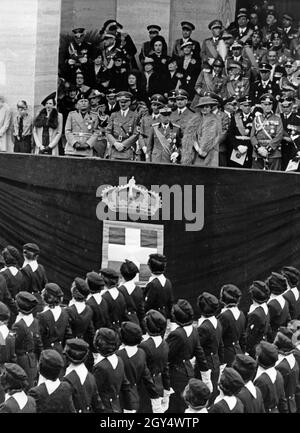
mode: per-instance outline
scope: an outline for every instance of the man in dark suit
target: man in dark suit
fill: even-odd
[[[183,51],[181,47],[183,43],[191,41],[193,42],[193,50],[194,56],[196,59],[200,59],[200,56],[201,50],[199,42],[191,38],[192,31],[195,30],[195,26],[191,23],[186,21],[182,21],[184,22],[181,22],[182,32],[182,38],[178,39],[176,39],[172,52],[172,56],[181,57],[184,55]]]
[[[110,115],[114,112],[116,112],[120,110],[120,107],[118,102],[116,98],[116,90],[113,88],[109,88],[106,95],[107,103],[107,114]]]
[[[231,29],[230,28],[230,33],[233,35],[234,39],[238,39],[242,41],[244,43],[250,38],[253,32],[249,23],[247,9],[243,8],[238,11],[237,16],[237,22],[235,27]]]
[[[280,101],[280,106],[283,112],[280,114],[283,126],[284,132],[283,138],[281,146],[282,157],[281,164],[281,170],[285,171],[290,160],[294,158],[300,149],[300,116],[293,111],[294,99],[289,97],[284,99]]]
[[[260,75],[258,79],[252,84],[251,89],[251,97],[255,103],[259,103],[261,95],[268,93],[273,96],[276,101],[279,97],[280,90],[279,86],[271,79],[271,72],[272,66],[267,63],[259,63],[259,71]]]
[[[129,109],[131,103],[132,97],[131,93],[123,91],[117,94],[117,99],[120,105],[120,110],[117,112],[112,114],[109,120],[108,125],[106,130],[107,134],[107,139],[110,146],[110,158],[112,159],[133,160],[135,155],[135,150],[138,133],[136,128],[138,119],[136,113]]]

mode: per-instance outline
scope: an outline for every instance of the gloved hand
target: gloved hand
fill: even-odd
[[[166,412],[167,411],[169,407],[169,403],[170,395],[174,393],[174,391],[171,387],[170,390],[166,390],[164,389],[163,397],[161,399],[162,412]]]
[[[171,161],[171,162],[175,163],[177,158],[178,158],[179,154],[178,152],[174,151],[171,155],[170,159]]]
[[[261,146],[258,149],[258,153],[261,157],[266,158],[268,156],[268,152],[265,147]]]
[[[78,143],[80,142],[75,142],[73,146],[76,150],[85,150],[89,148],[89,145],[88,144]]]
[[[136,410],[133,410],[123,409],[123,413],[136,413]]]
[[[244,154],[246,151],[247,153],[248,147],[244,145],[239,145],[237,148],[239,152],[239,153]]]
[[[87,58],[85,57],[81,57],[80,59],[79,57],[79,62],[82,64],[87,63]]]
[[[227,364],[221,364],[219,369],[219,373],[218,382],[219,382],[224,369],[225,369],[225,368]]]
[[[206,370],[208,371],[203,371],[205,372],[200,371],[201,375],[202,381],[206,384],[210,391],[211,393],[213,390],[213,386],[211,380],[211,370]]]
[[[76,63],[74,59],[69,59],[68,62],[69,65],[74,65]]]
[[[155,413],[162,413],[163,411],[162,409],[161,398],[156,398],[158,399],[151,399],[152,412]]]

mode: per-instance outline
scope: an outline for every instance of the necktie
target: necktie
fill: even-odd
[[[178,114],[181,115],[182,113],[182,111],[180,110],[178,110]]]
[[[20,117],[19,123],[18,134],[18,135],[20,139],[22,138],[23,130],[23,117]]]

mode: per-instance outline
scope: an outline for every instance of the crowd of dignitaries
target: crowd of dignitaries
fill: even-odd
[[[175,298],[172,283],[165,275],[167,260],[163,254],[149,255],[148,265],[151,275],[147,284],[142,287],[138,282],[139,269],[132,261],[124,260],[118,272],[109,268],[89,272],[83,277],[75,277],[68,291],[63,292],[59,285],[48,281],[46,269],[39,263],[39,246],[33,243],[23,245],[23,258],[15,247],[9,245],[2,251],[0,281],[0,413],[36,412],[41,413],[123,413],[131,412],[152,413],[291,413],[300,412],[299,370],[300,366],[300,298],[298,290],[300,271],[292,266],[285,266],[278,272],[273,272],[263,281],[254,281],[249,288],[251,304],[247,312],[240,309],[242,293],[235,284],[223,284],[218,296],[200,289],[195,308],[184,298]]]

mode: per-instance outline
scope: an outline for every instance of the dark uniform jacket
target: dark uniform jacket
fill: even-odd
[[[244,413],[265,413],[264,404],[262,396],[260,389],[256,386],[254,386],[252,382],[250,382],[252,386],[250,391],[248,387],[244,386],[236,396],[240,399],[244,406]]]
[[[283,126],[283,139],[281,144],[282,162],[281,168],[284,172],[290,160],[294,158],[300,149],[300,117],[297,113],[292,113],[286,117],[283,113],[280,114]],[[293,142],[285,140],[285,137],[291,138]]]
[[[299,367],[293,354],[293,350],[289,353],[284,353],[283,356],[279,353],[279,358],[276,364],[275,368],[282,374],[284,385],[285,396],[287,400],[288,408],[289,413],[296,413],[296,405],[295,396],[297,388],[299,384]]]
[[[251,132],[251,141],[253,148],[253,159],[261,158],[257,151],[258,147],[262,146],[267,148],[270,146],[272,149],[268,155],[268,159],[279,158],[281,157],[281,143],[283,135],[283,130],[281,118],[277,115],[271,112],[266,115],[263,114],[259,116],[261,123],[255,123],[258,121],[256,119],[254,120]]]
[[[268,334],[270,321],[268,306],[265,303],[264,306],[258,306],[254,309],[251,305],[247,316],[246,339],[246,352],[255,359],[255,349],[256,345],[260,343],[261,340],[265,340]]]
[[[95,378],[90,372],[87,372],[87,376],[82,384],[76,371],[73,370],[64,376],[63,381],[68,383],[71,387],[72,391],[72,397],[74,405],[76,412],[82,413],[97,412],[102,412],[103,406],[99,396]]]
[[[79,338],[83,339],[90,344],[90,347],[92,347],[93,340],[95,332],[94,326],[92,321],[93,313],[90,307],[86,304],[83,311],[79,314],[75,305],[72,305],[65,308],[69,316],[69,322],[73,338]]]
[[[25,290],[25,285],[22,273],[19,269],[16,275],[13,275],[10,269],[6,268],[5,270],[1,272],[1,275],[5,278],[7,286],[12,298],[15,299],[16,294],[21,291]]]
[[[55,349],[61,354],[63,353],[63,349],[65,345],[66,340],[72,337],[72,333],[69,322],[69,316],[68,312],[64,309],[60,307],[61,311],[59,316],[56,321],[50,308],[44,311],[38,315],[40,334],[42,341],[43,345],[43,349]]]
[[[45,383],[39,385],[30,389],[28,394],[34,398],[36,402],[37,413],[76,413],[72,398],[72,389],[70,384],[64,381],[65,382],[61,382],[59,386],[53,393],[49,394],[47,389]]]
[[[124,364],[121,358],[117,355],[117,365],[115,369],[107,358],[103,358],[97,362],[95,364],[93,368],[93,374],[96,380],[99,395],[104,406],[104,412],[113,413],[118,413],[122,412],[122,409],[133,410],[133,404],[130,384],[126,376],[124,368]],[[121,408],[120,401],[120,394],[122,394],[122,400],[124,407]]]
[[[291,320],[298,319],[300,314],[300,296],[297,286],[286,291],[283,295],[283,296],[286,300],[288,303]]]
[[[264,94],[268,93],[274,97],[275,99],[280,93],[280,89],[276,82],[272,80],[271,79],[266,82],[262,82],[260,78],[254,82],[251,86],[251,99],[255,102],[253,103],[258,104],[260,101],[260,97]]]
[[[5,277],[0,273],[0,301],[4,303],[15,316],[16,316],[18,312],[16,304],[9,291],[7,285]]]
[[[232,117],[228,132],[228,141],[229,145],[228,152],[229,159],[228,166],[232,167],[241,168],[252,168],[252,146],[250,136],[253,121],[254,117],[251,113],[246,117],[240,110]],[[231,160],[231,156],[233,151],[237,151],[239,145],[247,146],[246,157],[243,164],[238,164],[240,163]]]
[[[118,295],[115,300],[109,290],[108,290],[104,293],[103,297],[106,301],[108,306],[108,312],[111,323],[111,327],[116,330],[118,330],[121,325],[122,322],[128,320],[127,308],[126,307],[126,302],[122,293],[118,291]],[[117,290],[116,288],[113,289]]]
[[[180,113],[179,114],[179,109],[177,109],[174,111],[172,113],[170,117],[171,122],[180,126],[183,135],[187,125],[191,118],[195,116],[195,113],[191,111],[188,107],[185,107],[184,111]]]
[[[157,74],[154,70],[150,75],[147,83],[146,72],[142,73],[141,78],[141,88],[144,94],[145,94],[150,98],[153,94],[160,93],[158,94],[163,94],[165,90],[164,85],[164,80],[162,83],[159,79],[159,74]]]
[[[178,62],[178,70],[183,76],[181,79],[181,88],[187,91],[189,95],[189,100],[193,100],[193,99],[195,92],[195,85],[201,69],[201,63],[200,59],[197,59],[193,54],[193,56],[190,60],[187,67],[185,67],[184,62],[184,57],[181,57]]]
[[[147,366],[146,359],[146,355],[144,351],[139,347],[137,351],[133,356],[129,356],[125,348],[118,349],[117,355],[123,360],[125,372],[127,378],[130,384],[130,390],[132,398],[133,409],[138,410],[140,405],[140,397],[138,389],[142,382],[146,392],[151,399],[155,399],[159,397],[153,379]]]
[[[93,296],[93,294],[91,294],[88,298],[86,302],[86,303],[91,309],[93,313],[92,319],[94,327],[95,331],[96,330],[102,327],[110,327],[111,323],[108,310],[108,305],[106,300],[101,296],[100,304],[99,302],[98,304],[97,297],[98,296]]]
[[[264,370],[261,374],[259,371],[254,381],[254,385],[260,389],[264,403],[265,413],[287,413],[288,411],[287,402],[285,397],[284,386],[284,382],[281,373],[273,367],[267,370],[269,371],[273,370],[273,376],[275,377],[275,381],[273,382],[268,374]]]
[[[136,146],[137,136],[137,132],[136,128],[138,119],[136,114],[129,109],[125,117],[121,116],[121,111],[114,113],[110,116],[106,130],[107,134],[107,139],[111,146],[110,157],[112,159],[133,160],[135,152]],[[118,151],[114,146],[114,141],[122,142],[124,148],[122,151]]]
[[[278,330],[279,326],[286,326],[290,319],[289,306],[286,300],[280,295],[279,295],[282,301],[283,308],[277,299],[278,297],[269,300],[267,303],[269,309],[270,321],[270,326],[268,338],[268,341],[272,343]]]
[[[222,326],[222,336],[224,347],[224,364],[225,362],[229,368],[234,360],[236,354],[241,353],[245,351],[245,329],[246,321],[244,313],[240,310],[237,312],[237,307],[232,307],[235,309],[231,311],[231,308],[227,307],[222,310],[218,318]],[[237,320],[232,312],[235,310],[238,314]]]
[[[27,402],[23,408],[21,409],[15,398],[14,399],[13,395],[0,405],[0,413],[36,413],[36,403],[33,397],[27,396]]]
[[[16,363],[15,344],[15,337],[13,333],[7,328],[8,327],[4,325],[0,327],[0,372],[2,369],[4,363]],[[4,402],[5,396],[5,391],[0,381],[0,403]]]
[[[25,284],[24,290],[28,291],[34,295],[38,301],[38,305],[35,312],[41,312],[43,309],[43,299],[42,301],[41,293],[48,281],[47,275],[43,265],[39,264],[37,268],[34,272],[31,267],[29,263],[21,269],[24,278]]]
[[[173,290],[171,281],[167,277],[164,286],[159,279],[155,277],[154,279],[147,284],[144,291],[145,299],[145,312],[151,309],[154,309],[162,313],[166,318],[170,318],[171,314],[171,310],[174,300]]]
[[[182,132],[179,126],[170,122],[165,130],[163,127],[161,122],[153,124],[150,131],[147,146],[147,153],[149,156],[151,162],[158,163],[160,162],[169,163],[171,162],[170,158],[172,153],[179,150],[181,146]]]
[[[243,404],[239,398],[235,397],[234,397],[236,401],[235,405],[231,410],[226,400],[226,397],[224,400],[224,398],[220,400],[215,403],[209,408],[208,413],[244,413],[244,408]]]
[[[202,44],[201,55],[203,64],[205,62],[207,62],[212,63],[214,59],[215,59],[220,56],[218,50],[217,52],[218,44],[221,38],[215,38],[211,37],[204,39],[204,40]]]
[[[144,305],[145,303],[144,298],[144,294],[141,287],[136,286],[134,282],[128,282],[121,285],[118,289],[123,295],[126,303],[126,307],[129,320],[138,324],[144,331],[144,325],[143,321],[145,313]],[[129,294],[128,290],[127,290],[125,285],[130,283],[135,286],[134,290]]]
[[[229,98],[233,96],[234,96],[238,99],[243,97],[249,95],[250,89],[250,83],[248,78],[240,76],[238,79],[234,80],[228,80],[226,84],[225,91],[225,98]]]

